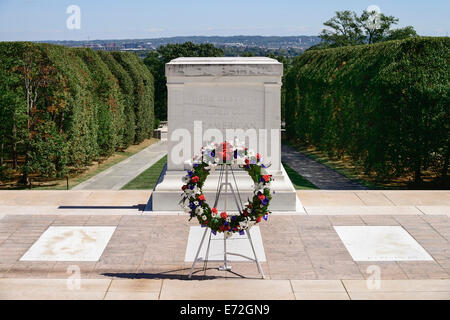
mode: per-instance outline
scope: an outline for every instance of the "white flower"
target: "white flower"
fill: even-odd
[[[189,176],[183,176],[182,178],[182,182],[185,183],[189,182],[190,178]]]
[[[256,224],[256,221],[249,221],[248,224],[248,229],[249,229]]]
[[[242,157],[238,156],[238,158],[236,160],[236,164],[239,165],[245,165],[245,159]]]
[[[200,187],[199,189],[196,185],[193,190],[192,189],[193,194],[201,194],[202,193],[200,189]]]
[[[203,215],[202,218],[205,222],[207,220],[207,216],[205,215]]]
[[[219,215],[218,211],[217,213],[213,212],[211,212],[211,216],[214,218],[218,217]]]
[[[198,206],[199,204],[199,202],[197,201],[195,201],[193,202],[195,206]]]
[[[187,160],[184,162],[185,166],[187,166],[188,168],[192,168],[193,166],[193,164],[191,160]]]
[[[226,232],[224,234],[226,239],[232,236],[232,232],[228,231],[224,231]]]
[[[184,211],[185,213],[189,213],[191,209],[189,206],[184,206]]]
[[[260,191],[263,195],[264,194],[264,190],[262,189],[258,189],[254,191],[254,192],[256,196]]]
[[[199,215],[202,215],[204,211],[202,207],[198,206],[200,207],[198,207],[195,209],[195,213]]]
[[[231,222],[231,217],[227,217],[226,220],[227,222]]]

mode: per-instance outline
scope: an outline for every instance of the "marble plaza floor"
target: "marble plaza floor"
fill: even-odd
[[[0,193],[0,299],[263,299],[450,299],[450,191],[327,191],[298,191],[306,213],[298,214],[275,214],[259,225],[258,235],[252,235],[266,278],[261,281],[256,266],[250,262],[232,261],[232,272],[217,271],[220,261],[209,262],[206,272],[202,271],[203,263],[198,263],[192,280],[187,279],[192,262],[192,245],[188,246],[188,241],[196,241],[198,224],[189,221],[185,215],[168,215],[142,211],[150,195],[149,191],[9,191]],[[245,241],[236,239],[234,250],[247,250]],[[219,284],[221,291],[215,290]]]

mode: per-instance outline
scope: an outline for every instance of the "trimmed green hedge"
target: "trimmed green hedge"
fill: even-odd
[[[153,78],[141,60],[133,53],[98,52],[88,49],[22,42],[2,42],[0,46],[0,90],[1,172],[11,167],[21,171],[25,177],[32,173],[47,177],[64,176],[70,168],[80,168],[89,164],[100,156],[109,156],[116,150],[121,149],[150,137],[153,129]],[[25,79],[31,80],[31,94],[27,94]],[[31,99],[36,101],[30,104]]]
[[[135,125],[135,142],[137,143],[141,142],[146,138],[150,136],[153,130],[154,112],[154,88],[153,77],[150,71],[143,63],[137,55],[131,55],[125,52],[113,52],[112,54],[118,63],[127,71],[131,78],[134,86],[134,103]]]
[[[292,68],[286,76],[286,99],[285,104],[287,137],[305,143],[311,144],[327,152],[331,157],[339,157],[345,154],[349,155],[370,174],[374,174],[378,179],[383,180],[404,175],[414,175],[415,182],[420,182],[423,172],[432,170],[446,182],[449,162],[449,78],[450,38],[423,38],[393,41],[370,45],[356,46],[306,52],[295,60]]]

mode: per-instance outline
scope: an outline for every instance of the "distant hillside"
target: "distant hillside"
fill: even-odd
[[[255,55],[263,55],[267,53],[280,53],[290,56],[294,56],[302,52],[312,46],[320,42],[320,38],[316,36],[178,36],[176,37],[145,39],[100,40],[72,41],[41,41],[47,43],[58,44],[71,47],[87,47],[99,50],[151,50],[163,45],[188,42],[188,40],[196,44],[209,43],[224,49],[225,55],[237,55],[251,53]]]

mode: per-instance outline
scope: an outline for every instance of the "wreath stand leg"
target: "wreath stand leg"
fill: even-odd
[[[231,271],[232,268],[233,267],[227,264],[227,255],[233,255],[240,256],[253,261],[257,264],[258,271],[263,279],[265,278],[264,274],[255,250],[251,236],[249,230],[246,230],[246,234],[253,252],[254,258],[247,257],[241,254],[227,252],[226,242],[227,240],[224,233],[224,265],[219,267],[218,270],[223,271]],[[228,185],[230,188],[233,196],[237,207],[240,214],[242,214],[242,202],[240,206],[232,185],[228,180],[229,170],[230,168],[234,179],[234,174],[230,164],[225,164],[225,183],[222,182],[223,174],[223,166],[220,175],[219,180],[214,207],[216,207],[218,203],[222,189],[225,185],[225,194],[229,193],[228,192]],[[208,230],[210,230],[208,245],[205,259],[204,260],[204,265],[203,270],[206,274],[206,269],[208,261],[209,255],[209,251],[211,239],[211,235],[212,231],[207,227],[206,228],[204,234],[197,250],[196,255],[189,274],[188,278],[191,278],[196,264],[199,259],[198,257],[206,237]],[[224,210],[226,210],[226,197],[224,200]],[[238,194],[240,199],[239,190],[237,189]],[[237,187],[236,180],[234,180],[236,185],[236,189]]]

